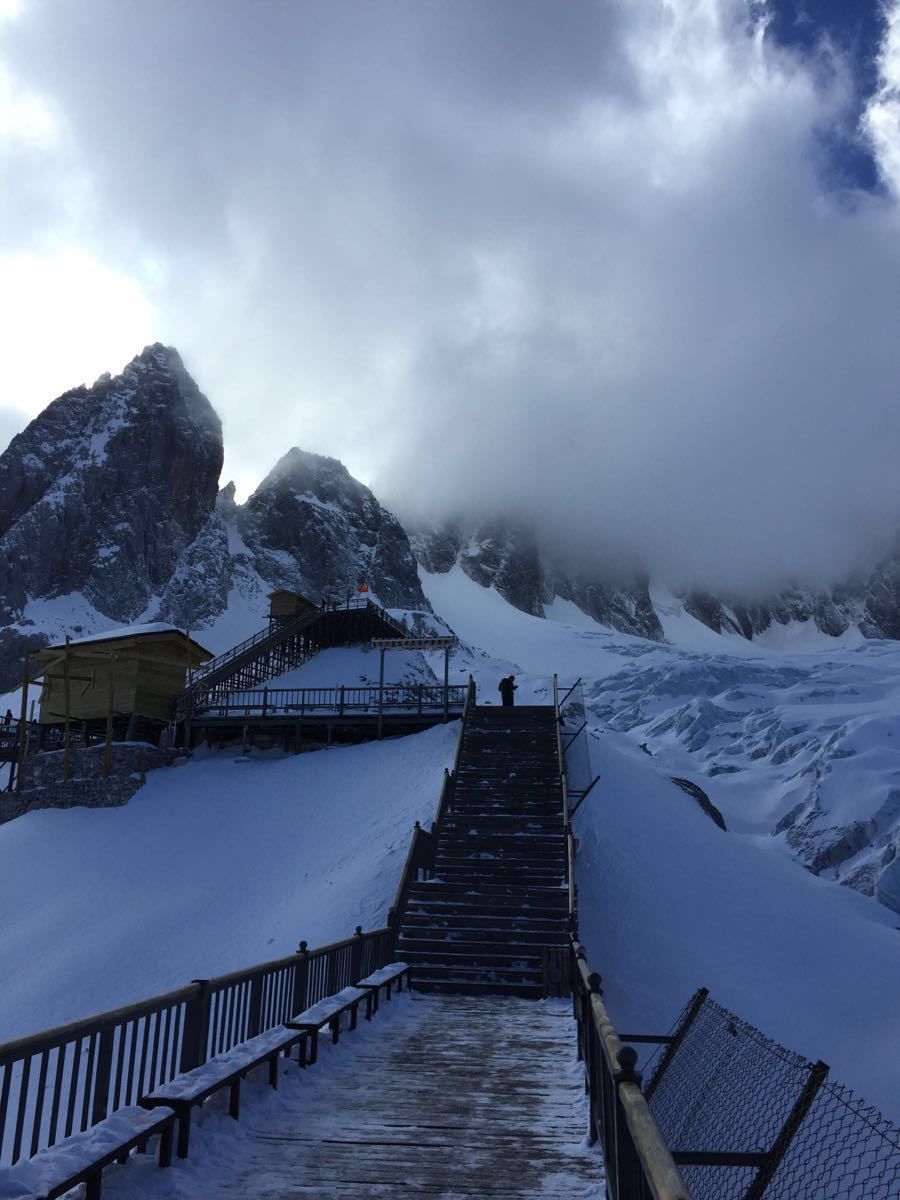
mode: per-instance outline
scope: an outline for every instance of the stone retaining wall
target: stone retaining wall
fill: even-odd
[[[0,795],[0,824],[35,809],[83,807],[114,807],[126,804],[142,785],[144,772],[185,760],[185,751],[157,747],[150,743],[113,743],[109,779],[103,780],[104,745],[100,744],[86,748],[73,748],[70,752],[71,779],[64,781],[64,751],[35,754],[26,760],[20,792]]]

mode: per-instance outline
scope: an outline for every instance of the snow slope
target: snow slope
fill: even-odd
[[[125,808],[32,812],[0,827],[0,954],[5,985],[0,992],[0,1041],[214,975],[293,952],[302,938],[313,947],[351,935],[357,923],[371,929],[383,923],[397,886],[414,820],[431,821],[437,805],[443,769],[453,761],[458,724],[452,723],[416,736],[295,756],[264,755],[236,763],[234,754],[213,754],[185,766],[151,772],[143,788]]]

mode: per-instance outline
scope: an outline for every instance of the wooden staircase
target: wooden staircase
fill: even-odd
[[[414,986],[421,991],[504,995],[536,998],[543,994],[543,947],[565,947],[568,936],[568,902],[565,832],[554,708],[536,707],[473,707],[467,712],[452,789],[440,814],[434,860],[435,878],[410,885],[397,948],[397,957],[413,965]]]
[[[202,709],[222,695],[254,687],[302,664],[323,648],[364,642],[373,637],[407,637],[407,630],[383,609],[369,599],[352,601],[345,606],[314,609],[288,621],[276,622],[222,654],[194,673],[191,683],[176,703],[176,719],[180,720]]]

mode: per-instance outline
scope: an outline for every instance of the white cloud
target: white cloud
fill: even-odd
[[[339,456],[392,500],[440,507],[508,506],[539,515],[548,538],[570,538],[599,559],[624,549],[668,576],[751,588],[790,576],[835,574],[870,554],[900,515],[900,434],[894,381],[900,273],[896,202],[890,197],[829,197],[822,182],[821,133],[846,120],[851,86],[838,55],[810,64],[763,39],[758,6],[736,0],[570,0],[563,10],[543,0],[401,0],[387,7],[346,0],[327,6],[272,6],[264,23],[246,5],[215,0],[85,0],[73,7],[34,1],[4,36],[10,70],[60,116],[59,144],[24,156],[0,205],[0,237],[27,247],[32,264],[75,246],[98,269],[88,308],[113,295],[120,322],[100,316],[109,358],[91,370],[114,367],[151,339],[155,316],[224,417],[230,472],[247,487],[292,443]],[[43,321],[32,310],[30,359],[55,340],[66,316],[57,305]],[[16,315],[12,283],[0,276],[7,312]],[[74,358],[57,390],[83,375]]]
[[[82,382],[92,382],[103,371],[118,368],[150,340],[155,320],[153,309],[135,281],[96,261],[80,250],[72,248],[47,256],[20,254],[0,258],[0,325],[4,347],[4,399],[23,412],[33,416],[53,397]]]
[[[885,30],[878,57],[879,85],[877,93],[868,104],[863,117],[863,129],[869,136],[880,172],[885,182],[895,195],[900,195],[900,2],[896,1],[885,9]]]

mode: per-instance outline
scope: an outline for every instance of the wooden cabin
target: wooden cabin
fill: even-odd
[[[188,669],[193,670],[213,657],[209,651],[177,628],[166,625],[145,625],[131,627],[43,649],[34,656],[40,663],[43,680],[39,721],[43,724],[56,724],[64,720],[68,710],[70,720],[89,721],[114,715],[132,714],[160,721],[170,720],[173,700],[185,689]]]
[[[319,606],[309,599],[301,594],[287,589],[278,589],[268,594],[270,604],[269,621],[282,621],[291,620],[309,611],[318,610]]]

